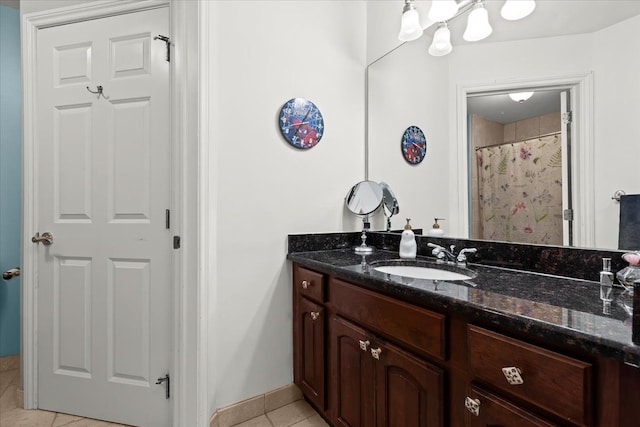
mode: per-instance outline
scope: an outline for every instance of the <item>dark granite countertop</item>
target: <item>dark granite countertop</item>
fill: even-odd
[[[364,257],[357,255],[350,249],[319,250],[288,253],[288,259],[309,268],[326,273],[410,302],[437,310],[459,313],[475,320],[527,334],[543,342],[576,349],[592,354],[610,357],[634,366],[640,365],[640,346],[632,343],[632,332],[631,299],[619,288],[614,288],[614,300],[606,311],[600,298],[600,285],[596,282],[468,263],[467,267],[477,275],[468,282],[460,281],[435,282],[430,280],[414,279],[382,273],[375,270],[376,262],[399,259],[396,251],[377,250],[371,255]],[[436,266],[434,258],[419,256],[416,260]]]

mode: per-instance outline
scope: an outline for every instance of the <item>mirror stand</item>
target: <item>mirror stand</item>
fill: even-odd
[[[367,255],[373,253],[373,247],[367,246],[366,241],[367,237],[365,232],[370,228],[369,215],[378,209],[382,203],[383,199],[383,191],[380,185],[371,181],[362,181],[353,186],[345,198],[345,202],[348,209],[354,214],[363,216],[362,244],[355,247],[355,253],[362,255]]]
[[[363,228],[362,232],[361,237],[362,242],[360,246],[355,246],[355,253],[362,255],[365,255],[373,253],[374,248],[366,244],[366,238],[367,240],[366,231],[369,229],[370,225],[368,218],[368,214],[363,217]]]

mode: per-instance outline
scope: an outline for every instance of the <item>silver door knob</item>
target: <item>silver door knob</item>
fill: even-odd
[[[9,280],[13,278],[14,277],[20,276],[20,269],[21,268],[17,267],[8,270],[2,273],[2,278],[5,280]]]
[[[43,243],[43,245],[48,246],[52,244],[53,244],[53,237],[52,233],[48,232],[43,233],[41,237],[38,231],[31,239],[33,243]]]

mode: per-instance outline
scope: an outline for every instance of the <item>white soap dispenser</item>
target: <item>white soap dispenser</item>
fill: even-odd
[[[434,237],[443,237],[444,235],[444,231],[440,226],[438,223],[439,220],[446,220],[443,218],[434,218],[435,222],[432,227],[433,228],[428,231],[428,235]]]
[[[412,259],[416,258],[417,250],[417,245],[414,232],[412,230],[410,223],[410,218],[407,218],[407,222],[402,233],[399,248],[399,254],[400,258]]]

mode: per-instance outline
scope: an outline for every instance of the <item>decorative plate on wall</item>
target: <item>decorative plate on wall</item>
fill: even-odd
[[[423,160],[426,154],[426,138],[422,130],[416,126],[409,126],[403,134],[401,142],[401,147],[403,155],[406,161],[412,164],[418,164]]]
[[[317,106],[310,101],[302,98],[293,98],[286,102],[281,109],[279,117],[279,124],[282,135],[291,145],[297,148],[304,149],[312,148],[319,142],[323,135],[324,127],[323,117]]]

